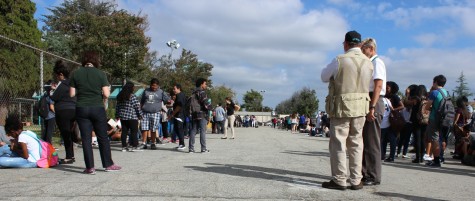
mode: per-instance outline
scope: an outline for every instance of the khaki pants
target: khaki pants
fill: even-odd
[[[361,171],[362,169],[363,143],[362,132],[365,120],[365,117],[354,117],[350,118],[332,118],[330,122],[330,141],[329,145],[332,176],[332,180],[339,185],[346,186],[348,168],[350,172],[350,181],[351,185],[356,185],[360,184],[362,177]],[[348,152],[349,158],[349,166],[347,169],[347,164],[346,157]]]
[[[227,129],[229,123],[229,125],[231,130],[232,138],[236,137],[235,136],[234,129],[235,115],[229,115],[226,120],[224,133],[224,137],[227,137]]]

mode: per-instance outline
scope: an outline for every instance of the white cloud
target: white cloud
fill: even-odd
[[[297,0],[285,0],[281,1],[267,0],[230,0],[226,1],[216,0],[199,1],[167,0],[160,0],[143,2],[139,1],[119,1],[119,7],[136,13],[140,10],[148,16],[150,27],[147,33],[152,39],[151,48],[157,50],[162,54],[167,54],[171,51],[165,46],[165,42],[175,38],[183,48],[190,50],[197,54],[199,58],[214,65],[212,80],[215,85],[224,84],[234,89],[238,94],[238,100],[242,102],[242,94],[251,89],[266,90],[263,104],[273,107],[281,101],[290,97],[294,91],[298,90],[305,86],[316,88],[321,83],[319,77],[320,70],[333,56],[326,53],[342,49],[341,44],[348,27],[347,23],[340,13],[333,9],[321,10],[304,10],[302,3]]]
[[[475,90],[473,84],[475,76],[475,72],[469,70],[475,61],[475,57],[473,57],[474,48],[456,49],[445,49],[418,48],[414,49],[393,49],[389,50],[387,55],[382,56],[383,61],[384,60],[387,67],[388,80],[392,80],[399,84],[401,90],[403,89],[411,84],[424,84],[427,86],[431,86],[433,77],[442,73],[447,79],[446,88],[451,91],[454,89],[457,84],[456,81],[462,71],[467,79],[466,81],[470,84],[469,87],[472,91]]]

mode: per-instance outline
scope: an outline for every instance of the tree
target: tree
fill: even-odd
[[[112,74],[112,77],[123,78],[134,78],[149,69],[145,62],[145,58],[149,52],[147,46],[150,42],[150,38],[144,35],[148,25],[146,16],[135,15],[131,14],[124,10],[116,10],[117,5],[110,1],[80,0],[66,0],[60,6],[50,9],[52,15],[46,15],[44,30],[45,34],[44,38],[50,51],[70,57],[73,60],[78,60],[82,52],[91,50],[100,52],[102,56],[102,69]]]
[[[468,83],[467,82],[462,70],[461,74],[457,80],[458,86],[455,87],[454,92],[456,98],[453,100],[456,100],[461,97],[464,96],[468,97],[467,98],[473,95],[473,93],[471,93],[468,87]]]
[[[30,98],[34,91],[39,89],[39,83],[40,77],[39,72],[40,60],[39,53],[31,49],[0,38],[0,93],[5,93],[0,96],[8,97],[15,96],[28,97]],[[41,38],[41,33],[37,28],[37,21],[33,18],[36,8],[34,3],[28,0],[0,0],[0,26],[2,35],[17,41],[36,47],[42,47]]]
[[[234,97],[235,95],[235,94],[231,88],[224,86],[226,85],[222,85],[220,86],[209,88],[209,90],[208,97],[211,98],[212,102],[211,104],[214,106],[221,103],[224,107],[225,103],[225,98],[228,97]],[[237,104],[236,102],[235,104]]]
[[[294,93],[291,98],[288,99],[283,101],[276,106],[276,112],[279,114],[291,114],[295,112],[306,115],[308,117],[313,116],[317,111],[319,102],[316,96],[316,94],[315,90],[310,89],[306,87],[303,88],[303,89]]]
[[[259,92],[254,90],[255,89],[251,89],[251,91],[248,91],[244,94],[243,99],[244,105],[243,103],[243,108],[247,109],[245,110],[248,111],[262,111],[263,107],[262,105],[263,97]]]
[[[211,72],[214,65],[199,61],[197,55],[188,50],[184,49],[183,48],[180,58],[175,61],[171,58],[171,55],[163,55],[159,60],[160,65],[153,68],[153,75],[160,80],[161,88],[168,91],[172,88],[174,84],[178,83],[182,85],[182,91],[186,94],[190,94],[196,88],[195,81],[199,78],[203,78],[208,80],[207,84],[208,88],[213,88],[210,78],[212,74]]]

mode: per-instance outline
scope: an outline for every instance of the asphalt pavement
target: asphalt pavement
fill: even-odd
[[[329,137],[309,137],[302,133],[292,134],[288,131],[280,130],[267,127],[257,128],[236,128],[236,139],[221,139],[222,135],[207,133],[207,144],[210,153],[191,153],[175,150],[176,144],[170,143],[162,146],[158,146],[158,150],[146,150],[142,152],[121,152],[120,142],[112,142],[112,154],[114,162],[124,168],[118,172],[105,172],[101,165],[98,149],[94,150],[97,173],[93,175],[81,174],[85,167],[81,148],[75,149],[76,163],[46,169],[0,169],[0,200],[175,200],[387,200],[473,200],[475,183],[475,168],[461,165],[459,161],[449,159],[438,169],[426,167],[422,164],[413,164],[410,159],[397,158],[394,163],[383,163],[383,175],[381,185],[364,188],[358,191],[348,190],[344,191],[324,189],[320,185],[331,178],[328,148]],[[200,150],[199,139],[196,139],[195,150]],[[59,153],[60,157],[64,157],[64,151],[60,148]]]

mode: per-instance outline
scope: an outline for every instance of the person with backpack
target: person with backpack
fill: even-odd
[[[33,168],[37,167],[37,161],[40,157],[40,146],[38,142],[30,134],[37,135],[30,131],[24,131],[22,123],[17,116],[11,115],[6,119],[5,128],[7,136],[14,138],[10,140],[10,145],[0,146],[0,168]]]
[[[56,124],[59,129],[61,137],[62,137],[66,155],[65,158],[60,160],[60,164],[71,164],[75,162],[74,146],[73,142],[79,143],[78,137],[74,132],[74,127],[76,119],[75,117],[76,113],[76,97],[72,97],[69,95],[70,89],[70,83],[69,76],[70,72],[66,65],[65,61],[59,60],[55,64],[53,71],[55,76],[58,83],[56,89],[52,95],[51,94],[51,99],[55,102],[54,106],[56,118]]]
[[[206,146],[206,132],[207,124],[209,120],[209,112],[211,108],[211,100],[208,98],[205,90],[207,89],[207,83],[206,79],[202,78],[198,78],[195,83],[196,89],[192,93],[189,99],[188,103],[193,123],[192,124],[192,131],[190,135],[189,142],[189,153],[194,153],[195,151],[194,149],[195,137],[199,129],[200,135],[201,153],[208,153],[209,151]]]
[[[45,92],[41,98],[39,102],[39,114],[43,121],[41,133],[41,139],[47,142],[51,143],[52,141],[52,136],[55,129],[55,108],[53,100],[52,100],[50,95],[53,93],[56,88],[56,82],[55,84],[52,80],[48,80],[44,88]]]
[[[439,142],[440,135],[443,135],[448,132],[448,126],[452,126],[454,115],[454,111],[453,104],[450,109],[446,107],[452,104],[449,97],[448,99],[449,94],[447,90],[443,88],[447,80],[444,75],[438,75],[433,78],[433,89],[429,94],[427,103],[425,109],[430,111],[429,119],[429,123],[426,130],[428,139],[431,141],[432,153],[434,155],[434,159],[426,163],[427,166],[432,167],[441,167],[440,158],[441,152],[441,148]]]

